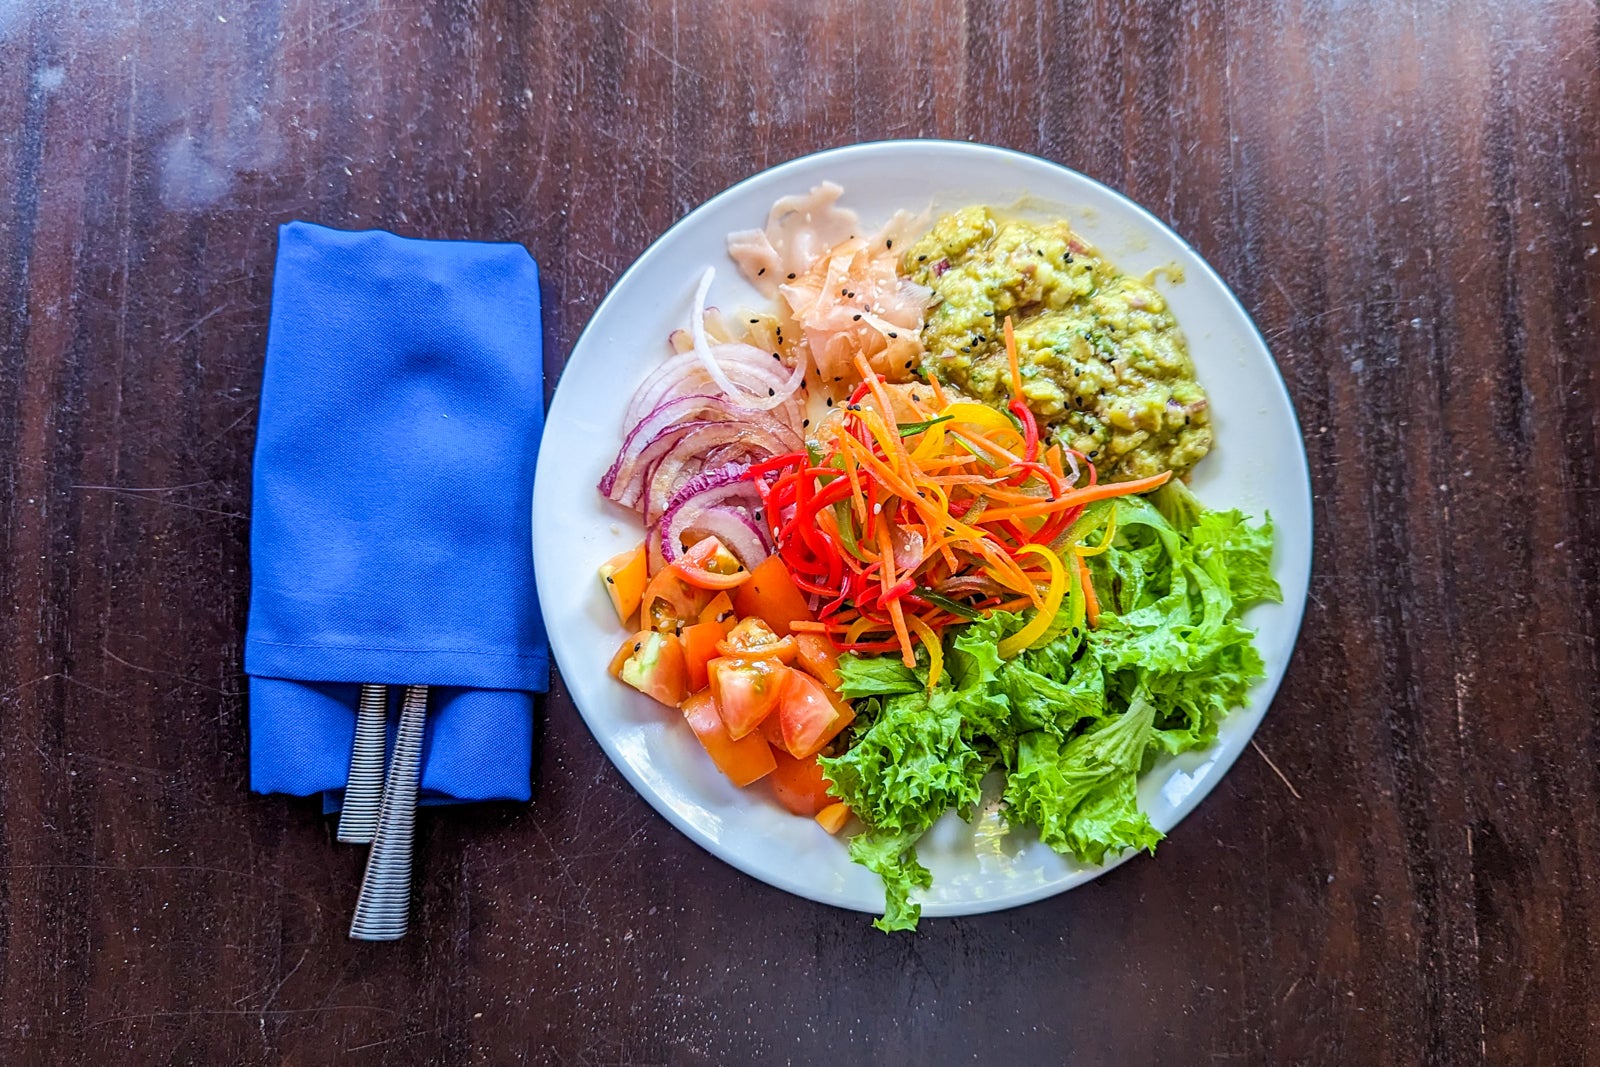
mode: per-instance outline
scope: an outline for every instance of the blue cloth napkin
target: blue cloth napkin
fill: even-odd
[[[532,483],[543,416],[541,329],[537,265],[521,245],[405,239],[382,231],[345,232],[295,221],[280,228],[254,470],[251,543],[252,585],[244,665],[250,677],[251,785],[257,791],[303,795],[343,789],[348,769],[359,682],[433,685],[421,783],[427,795],[462,800],[530,798],[533,695],[548,688],[548,646],[536,602],[530,540]]]

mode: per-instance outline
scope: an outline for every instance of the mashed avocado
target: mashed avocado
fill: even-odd
[[[1010,378],[1003,340],[1003,319],[1012,315],[1026,401],[1055,440],[1090,456],[1105,479],[1130,480],[1170,469],[1182,476],[1210,450],[1212,439],[1207,404],[1176,321],[1149,278],[1130,278],[1104,259],[1064,221],[1039,224],[997,217],[985,207],[969,207],[944,217],[905,253],[901,266],[913,280],[934,289],[936,303],[924,327],[925,369],[969,395],[1002,408],[1010,401]]]

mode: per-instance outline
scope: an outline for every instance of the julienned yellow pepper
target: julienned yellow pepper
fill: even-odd
[[[1059,557],[1046,546],[1030,543],[1022,547],[1018,552],[1028,552],[1041,556],[1050,571],[1050,585],[1043,604],[1024,628],[1002,640],[997,647],[1002,659],[1009,659],[1031,646],[1046,634],[1060,606],[1070,580],[1077,595],[1078,611],[1082,612],[1082,594],[1076,588],[1075,575],[1069,576]]]
[[[1109,509],[1102,541],[1098,546],[1090,547],[1079,544],[1075,544],[1071,546],[1073,552],[1084,558],[1101,554],[1108,550],[1115,535],[1116,529],[1116,506],[1114,502]],[[1091,530],[1085,532],[1084,537],[1095,531]]]
[[[929,654],[929,670],[927,690],[931,694],[942,674],[943,664],[943,653],[940,639],[926,622],[914,615],[907,614],[906,619],[907,624],[917,635]]]
[[[959,402],[949,405],[937,414],[941,416],[950,416],[954,422],[971,424],[985,428],[1003,431],[1020,437],[1016,427],[1006,416],[988,406],[974,403]]]

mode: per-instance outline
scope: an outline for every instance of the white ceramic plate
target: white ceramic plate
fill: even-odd
[[[637,516],[605,501],[594,487],[620,446],[622,409],[635,386],[668,352],[668,332],[687,324],[694,285],[706,265],[718,268],[710,303],[729,309],[765,304],[737,274],[724,250],[728,232],[762,225],[772,201],[831,179],[845,187],[844,201],[871,227],[899,209],[1021,204],[1038,213],[1065,218],[1129,274],[1171,264],[1182,266],[1184,282],[1165,287],[1212,403],[1218,446],[1197,468],[1192,485],[1205,503],[1273,515],[1277,535],[1274,567],[1285,601],[1250,611],[1267,672],[1246,706],[1226,718],[1214,747],[1159,761],[1141,782],[1140,799],[1155,826],[1168,832],[1210,791],[1248,743],[1283,676],[1300,624],[1311,564],[1310,485],[1303,443],[1285,386],[1253,322],[1215,272],[1169,228],[1123,196],[1071,170],[1020,153],[962,142],[900,141],[857,145],[801,158],[756,175],[713,198],[672,227],[629,268],[599,307],[571,353],[548,414],[534,492],[534,552],[544,616],[563,681],[603,750],[646,800],[679,829],[732,866],[784,890],[825,903],[865,911],[881,911],[884,893],[877,877],[849,861],[843,844],[810,821],[786,813],[763,789],[737,790],[718,773],[680,717],[610,678],[606,664],[624,636],[595,574],[598,565],[643,537]],[[1028,903],[1082,884],[1122,861],[1093,868],[1060,856],[1023,831],[1002,836],[992,804],[970,825],[949,814],[919,844],[919,857],[933,871],[933,888],[922,895],[925,916],[965,915]]]

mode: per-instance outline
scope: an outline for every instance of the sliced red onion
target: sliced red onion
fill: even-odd
[[[922,563],[924,550],[924,541],[921,534],[913,531],[909,532],[897,525],[890,528],[890,536],[896,568],[903,571],[913,569]]]
[[[977,575],[967,575],[949,579],[936,585],[937,592],[952,596],[980,595],[987,596],[999,594],[1004,595],[1011,591],[985,576]]]
[[[655,523],[670,507],[679,487],[701,472],[726,466],[732,463],[743,464],[768,458],[776,453],[745,448],[718,450],[722,456],[698,452],[686,438],[680,448],[663,460],[654,470],[640,497],[641,506],[633,505],[643,512],[647,526]]]
[[[743,477],[747,464],[735,463],[702,472],[689,479],[673,495],[656,525],[657,537],[650,539],[651,554],[670,564],[679,555],[682,536],[688,533],[700,532],[718,536],[747,568],[753,568],[769,555],[768,547],[751,513],[760,507],[760,497],[754,486]]]
[[[646,500],[659,510],[663,509],[684,479],[675,473],[693,464],[696,470],[723,466],[729,463],[758,461],[798,449],[773,435],[748,423],[701,423],[690,432],[677,437],[659,457],[651,460],[652,445],[647,447],[634,477],[626,487],[620,487],[615,497],[627,506],[637,507],[640,501]]]
[[[640,467],[641,456],[656,438],[687,421],[716,421],[746,426],[779,444],[777,452],[797,450],[803,445],[801,438],[787,425],[763,413],[737,408],[724,398],[702,395],[675,398],[660,405],[630,430],[616,459],[598,484],[601,492],[613,499],[619,499],[618,485],[626,486]]]
[[[805,377],[806,363],[803,352],[797,357],[789,379],[783,386],[769,389],[769,395],[764,397],[742,391],[731,382],[710,348],[704,325],[705,300],[714,275],[714,268],[708,267],[702,277],[695,295],[690,325],[695,351],[717,385],[735,403],[742,407],[765,411],[785,403],[800,387]]]
[[[630,426],[663,402],[678,396],[715,393],[717,387],[697,353],[693,349],[671,356],[654,370],[637,389],[624,415],[624,426]],[[770,353],[746,344],[724,344],[711,347],[717,363],[735,384],[756,395],[786,384],[791,371]],[[786,417],[791,410],[798,411],[799,397],[791,397],[789,404],[775,407],[774,413],[784,412],[784,421],[793,424],[799,420]]]
[[[682,530],[675,536],[693,541],[705,536],[714,536],[737,557],[747,570],[752,569],[766,559],[770,552],[757,521],[741,507],[720,507],[712,506],[701,510],[691,519],[685,519]]]

